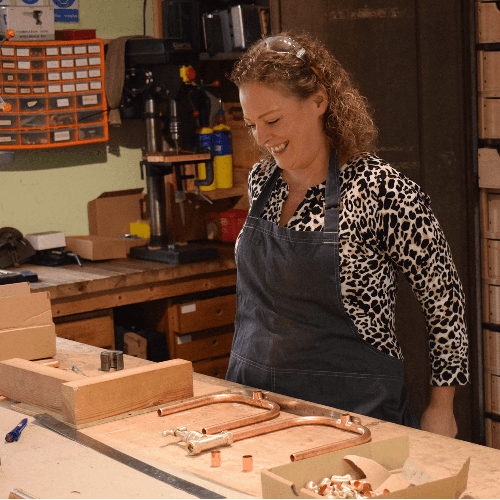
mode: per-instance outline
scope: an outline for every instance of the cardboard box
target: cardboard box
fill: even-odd
[[[66,245],[65,233],[61,232],[43,232],[39,233],[36,233],[25,235],[25,237],[31,244],[35,250],[42,250],[58,248],[64,248]]]
[[[88,236],[68,236],[66,239],[66,249],[76,254],[82,258],[95,261],[96,260],[118,259],[127,257],[128,247],[125,239],[90,235]]]
[[[97,198],[88,203],[89,235],[112,237],[121,237],[130,232],[130,223],[139,220],[147,218],[144,213],[145,209],[145,196],[141,187],[136,189],[108,192],[104,192]]]
[[[7,30],[11,29],[15,31],[15,36],[10,40],[15,41],[55,40],[54,15],[54,7],[35,5],[37,6],[8,6],[0,7],[0,35],[4,36]]]
[[[458,498],[467,486],[468,473],[470,458],[466,461],[461,470],[456,475],[434,481],[415,461],[409,459],[409,440],[408,435],[396,438],[377,442],[372,442],[361,445],[267,469],[261,471],[262,492],[263,498],[326,498],[305,488],[306,484],[311,481],[318,483],[324,478],[334,475],[341,475],[350,474],[359,479],[363,476],[360,469],[351,465],[344,457],[356,456],[370,459],[386,469],[389,474],[387,481],[391,481],[393,486],[388,493],[379,495],[375,498]],[[366,473],[367,479],[380,482],[379,467],[375,479],[373,473]],[[401,489],[397,485],[409,483],[414,485]],[[384,486],[383,482],[374,487]]]
[[[0,285],[0,361],[15,358],[29,360],[53,357],[56,353],[56,341],[55,326],[53,322],[49,292],[31,293],[29,283],[19,283],[12,285]]]

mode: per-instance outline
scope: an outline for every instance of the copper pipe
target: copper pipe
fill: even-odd
[[[252,455],[244,455],[243,458],[243,464],[242,468],[243,472],[251,472],[253,469],[253,459]]]
[[[279,405],[275,402],[263,400],[262,391],[253,391],[253,398],[240,394],[231,394],[229,393],[206,396],[161,408],[157,410],[158,416],[164,416],[190,409],[211,404],[233,402],[238,403],[242,403],[261,408],[268,409],[268,411],[261,414],[206,427],[202,429],[203,434],[217,434],[222,431],[236,428],[260,422],[274,418],[278,416],[280,411]]]
[[[221,451],[219,450],[213,450],[211,453],[211,466],[214,467],[219,467],[221,464]]]
[[[290,456],[291,462],[346,448],[368,442],[371,438],[371,431],[366,427],[353,422],[349,414],[343,413],[340,419],[334,419],[326,417],[312,416],[299,417],[285,420],[275,421],[259,426],[237,430],[233,432],[225,432],[212,436],[207,435],[198,439],[196,438],[187,440],[187,448],[190,454],[194,455],[216,446],[229,445],[233,442],[276,431],[302,425],[324,425],[338,428],[359,434],[361,436],[339,442],[321,446],[312,449],[294,453]]]

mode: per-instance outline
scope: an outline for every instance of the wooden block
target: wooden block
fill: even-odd
[[[0,329],[8,329],[25,327],[46,325],[52,323],[52,315],[49,294],[48,292],[40,292],[27,295],[0,298]]]
[[[147,339],[133,332],[128,332],[124,334],[124,354],[145,359],[147,359]]]
[[[30,288],[29,283],[25,282],[17,283],[5,285],[0,285],[0,297],[9,297],[30,294]]]
[[[116,372],[98,377],[66,383],[61,386],[63,402],[63,415],[66,421],[75,425],[94,421],[128,412],[146,408],[173,401],[193,397],[193,389],[192,366],[191,362],[179,359],[175,359],[155,364]]]
[[[61,390],[61,385],[67,382],[81,380],[82,376],[75,373],[31,362],[23,359],[16,358],[0,362],[0,390],[2,395],[19,402],[32,404],[57,413],[61,413],[62,409]]]
[[[0,330],[0,361],[16,358],[21,358],[26,360],[30,360],[53,357],[56,353],[56,337],[54,323],[48,325],[6,330]]]

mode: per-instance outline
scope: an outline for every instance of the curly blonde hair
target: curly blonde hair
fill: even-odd
[[[306,34],[294,34],[283,32],[278,35],[289,37],[305,49],[310,65],[306,64],[303,60],[293,54],[273,52],[260,40],[250,47],[234,67],[229,79],[239,87],[245,83],[256,82],[272,85],[289,95],[302,100],[314,95],[323,87],[327,91],[329,104],[324,116],[324,130],[339,158],[350,159],[354,156],[368,152],[374,152],[377,133],[366,98],[360,95],[347,72],[321,42]]]

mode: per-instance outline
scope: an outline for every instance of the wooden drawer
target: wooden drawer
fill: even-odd
[[[500,51],[478,51],[477,55],[478,73],[478,92],[497,92],[497,95],[500,95]]]
[[[497,190],[481,189],[480,194],[480,200],[481,230],[483,237],[487,238],[500,240],[500,191]]]
[[[485,419],[486,441],[486,445],[496,449],[500,449],[500,422],[495,421],[487,418]]]
[[[485,369],[485,408],[486,412],[494,413],[500,415],[500,373],[496,371]]]
[[[500,332],[491,331],[487,329],[483,330],[484,353],[484,357],[485,369],[491,371],[496,371],[500,374]]]
[[[76,315],[54,318],[55,328],[57,336],[89,345],[110,349],[115,349],[114,325],[112,308],[105,310]]]
[[[500,139],[500,95],[496,92],[483,92],[479,94],[478,113],[478,136],[482,139]]]
[[[480,148],[478,151],[478,172],[479,188],[500,189],[500,156],[496,148]],[[500,67],[500,60],[499,62],[499,69]]]
[[[500,279],[500,240],[488,239],[481,238],[482,250],[482,277],[488,279]]]
[[[230,352],[234,330],[228,331],[225,329],[220,329],[179,336],[175,335],[175,355],[174,357],[191,361],[196,361],[228,355]]]
[[[236,311],[236,303],[235,294],[213,297],[212,298],[185,303],[171,305],[171,311],[169,319],[169,330],[181,335],[183,335],[202,330],[219,327],[225,325],[234,324],[234,320]]]
[[[483,321],[486,323],[500,324],[500,285],[495,285],[485,283],[487,284],[483,284]]]
[[[500,11],[495,1],[490,2],[477,2],[477,43],[496,43],[500,42]]]
[[[224,379],[227,371],[229,360],[229,356],[225,356],[217,359],[201,361],[193,363],[193,370],[194,372],[218,378]]]

